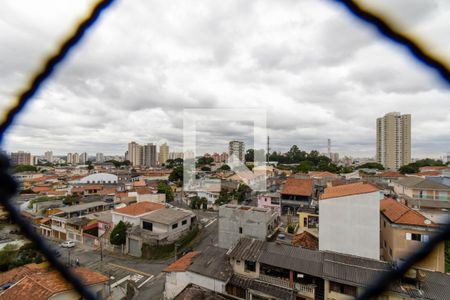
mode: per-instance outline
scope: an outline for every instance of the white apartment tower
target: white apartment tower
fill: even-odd
[[[160,165],[164,164],[169,158],[169,146],[165,143],[164,143],[160,145],[159,150],[159,154],[158,161]]]
[[[143,151],[142,146],[133,141],[132,142],[128,144],[128,159],[131,163],[132,166],[138,166],[142,165],[142,157]]]
[[[102,153],[96,153],[96,163],[103,163],[105,161],[104,156],[104,154]]]
[[[44,154],[44,156],[45,160],[51,163],[52,161],[53,163],[53,152],[51,151],[46,151]]]
[[[85,152],[84,152],[80,154],[80,164],[86,164],[86,163],[88,160],[88,154]]]
[[[409,114],[402,115],[398,112],[392,112],[385,115],[385,116],[377,119],[376,152],[377,163],[378,162],[388,169],[397,170],[402,166],[411,163],[411,115]]]
[[[236,141],[230,141],[229,144],[229,157],[236,156],[240,161],[244,162],[245,160],[245,147],[244,142],[234,140]]]

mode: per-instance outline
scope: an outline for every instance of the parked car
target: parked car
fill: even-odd
[[[61,247],[66,248],[71,248],[75,247],[75,242],[73,241],[67,240],[69,241],[66,241],[60,244]]]

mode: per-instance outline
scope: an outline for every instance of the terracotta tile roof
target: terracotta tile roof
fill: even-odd
[[[164,272],[181,272],[185,271],[192,262],[192,258],[201,253],[197,251],[193,251],[188,253],[173,263],[166,267],[163,271]]]
[[[422,172],[427,171],[432,171],[445,170],[450,169],[450,167],[446,166],[423,166],[425,167],[420,167],[420,171]]]
[[[84,188],[82,187],[74,187],[71,189],[71,193],[80,193],[84,191]]]
[[[442,172],[440,171],[423,171],[418,173],[412,174],[415,176],[438,176],[442,174]]]
[[[42,270],[43,269],[36,264],[34,263],[31,264],[29,264],[19,267],[13,269],[3,273],[0,273],[0,286],[10,282],[12,283],[16,282],[21,279],[25,276]]]
[[[114,187],[106,187],[108,188],[104,188],[100,191],[99,192],[100,195],[102,195],[115,194],[116,190],[116,188]]]
[[[312,234],[306,231],[302,232],[302,233],[294,235],[293,239],[292,240],[292,245],[313,250],[318,250],[318,238]]]
[[[81,187],[85,189],[83,190],[90,190],[94,189],[101,190],[103,187],[103,185],[98,185],[92,184],[90,185],[84,185]]]
[[[376,192],[380,189],[371,184],[367,183],[358,182],[356,183],[348,184],[331,187],[327,187],[323,193],[320,198],[321,200],[326,199],[335,198],[354,195],[369,193]]]
[[[294,195],[303,196],[311,196],[313,191],[313,180],[311,179],[306,179],[288,178],[283,187],[282,194]]]
[[[145,187],[146,185],[145,181],[143,180],[138,180],[140,181],[133,182],[133,187]]]
[[[139,187],[134,190],[139,194],[152,194],[156,193],[156,189],[145,187]]]
[[[327,177],[338,178],[338,175],[327,171],[311,171],[307,174],[314,178],[322,178]]]
[[[160,209],[165,208],[164,204],[155,203],[146,201],[142,202],[138,202],[122,208],[117,209],[113,210],[118,213],[134,216],[138,216],[146,213]]]
[[[49,186],[36,186],[32,188],[32,191],[35,193],[43,193],[47,192],[51,190],[51,187]]]
[[[51,190],[47,192],[47,195],[58,196],[63,196],[67,194],[67,191],[61,191]]]
[[[437,227],[438,225],[429,220],[424,216],[418,212],[395,200],[391,198],[384,198],[380,203],[380,212],[391,222],[396,224],[400,224],[416,226]]]
[[[53,295],[63,292],[72,290],[73,286],[62,278],[60,274],[56,271],[45,271],[41,270],[37,270],[31,274],[26,275],[15,284],[0,295],[0,299],[9,299],[13,300],[22,299],[26,299],[32,296],[33,300],[47,299]],[[86,285],[92,285],[102,283],[108,281],[108,277],[100,273],[81,267],[73,270],[73,271],[81,280]]]

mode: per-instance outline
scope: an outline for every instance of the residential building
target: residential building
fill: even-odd
[[[148,167],[156,167],[157,165],[157,152],[156,145],[150,143],[148,144],[143,146],[143,165],[147,166]]]
[[[257,207],[262,208],[268,208],[273,210],[278,213],[279,216],[281,216],[281,198],[280,193],[262,193],[264,194],[259,194],[257,197]]]
[[[238,242],[241,237],[246,237],[264,240],[273,236],[277,232],[280,221],[280,218],[277,212],[267,208],[260,208],[238,205],[225,204],[219,207],[219,224],[218,243],[219,247],[229,249],[233,247]]]
[[[265,242],[253,239],[243,238],[228,254],[229,260],[234,272],[225,285],[226,293],[240,299],[287,299],[324,300],[328,299],[353,300],[380,277],[392,270],[392,264],[382,261],[333,252],[312,250],[281,243]],[[403,299],[447,299],[450,292],[450,276],[443,273],[412,269],[402,279],[392,282],[387,291],[383,292],[376,299],[396,300]]]
[[[240,160],[241,162],[245,162],[245,146],[244,142],[235,140],[229,142],[229,153],[228,151],[229,157],[234,156]]]
[[[105,161],[104,156],[104,154],[102,153],[96,153],[96,163],[103,163]]]
[[[78,153],[74,153],[73,155],[72,153],[72,164],[74,164],[75,165],[80,163],[80,157]]]
[[[298,215],[298,225],[299,223],[298,229],[299,227],[298,232],[302,232],[307,231],[317,237],[318,237],[319,221],[319,216],[320,215],[306,212],[299,212]]]
[[[212,291],[216,294],[226,294],[226,284],[232,274],[232,269],[226,254],[227,250],[218,247],[208,246],[204,251],[200,252],[195,251],[188,253],[175,262],[170,265],[163,270],[166,278],[165,282],[164,299],[174,299],[189,285],[193,284],[206,289]],[[204,299],[202,298],[192,298],[195,299]]]
[[[141,223],[140,217],[145,215],[156,210],[165,208],[164,204],[148,202],[149,201],[144,201],[129,205],[125,207],[116,209],[112,213],[112,221],[115,226],[121,221],[128,223],[131,225],[139,226]]]
[[[0,281],[1,286],[9,285],[9,288],[0,291],[0,298],[4,300],[15,300],[32,298],[33,299],[56,299],[76,300],[81,298],[72,284],[66,281],[58,271],[44,268],[35,264],[29,264],[8,271],[2,274]],[[83,267],[72,268],[73,273],[81,280],[98,299],[105,299],[109,297],[110,291],[108,288],[109,277],[102,274]]]
[[[281,191],[281,201],[282,209],[283,213],[290,212],[296,214],[299,209],[303,207],[310,207],[311,205],[313,194],[313,179],[305,179],[289,177],[284,184]]]
[[[127,235],[126,246],[125,248],[127,253],[133,256],[141,257],[143,245],[145,244],[149,246],[166,244],[174,242],[182,236],[191,230],[196,218],[195,214],[191,211],[179,208],[163,208],[161,209],[157,209],[149,213],[139,216],[139,224],[128,228]]]
[[[227,162],[229,157],[228,153],[224,152],[221,154],[220,155],[220,162]]]
[[[84,177],[79,180],[79,183],[84,184],[117,184],[118,182],[118,176],[113,174],[105,173],[96,173]]]
[[[132,142],[128,144],[128,159],[130,162],[132,166],[141,166],[142,164],[142,157],[143,151],[142,146],[133,141]]]
[[[420,213],[395,200],[390,198],[386,198],[381,201],[380,208],[380,219],[381,235],[380,239],[383,259],[389,261],[401,262],[409,255],[420,247],[429,240],[431,236],[439,231],[439,226]],[[415,264],[415,267],[421,269],[432,271],[445,272],[445,243],[441,242],[425,259]]]
[[[159,148],[158,161],[160,165],[165,164],[169,157],[169,146],[166,144],[168,143],[162,143]]]
[[[80,164],[84,164],[83,165],[87,163],[88,159],[88,154],[85,152],[84,152],[80,154],[80,159],[79,159]]]
[[[169,152],[169,159],[175,160],[176,159],[183,159],[183,152]]]
[[[214,162],[216,163],[220,163],[221,162],[220,155],[221,154],[219,154],[215,152],[216,153],[214,153],[210,156],[212,157]]]
[[[379,246],[380,234],[379,214],[380,208],[380,200],[384,197],[375,185],[360,182],[355,183],[326,188],[319,201],[320,220],[319,241],[319,249],[354,255],[374,259],[380,259],[380,250]]]
[[[66,156],[66,163],[68,164],[72,164],[72,153],[68,153]]]
[[[44,158],[46,161],[51,163],[52,161],[53,163],[53,152],[51,151],[46,151],[44,154]]]
[[[402,115],[397,112],[391,112],[382,117],[377,119],[377,125],[376,156],[377,162],[381,164],[387,169],[396,170],[402,166],[411,163],[411,115],[409,114]]]
[[[14,165],[32,165],[32,157],[30,153],[22,151],[17,151],[19,152],[11,152],[11,163]]]
[[[432,179],[410,176],[392,182],[394,191],[399,197],[403,201],[409,206],[415,208],[450,209],[450,185],[445,184],[445,176],[440,179]]]

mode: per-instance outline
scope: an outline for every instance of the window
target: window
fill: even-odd
[[[239,227],[239,233],[242,234],[242,227]]]
[[[428,242],[429,239],[429,235],[413,233],[406,233],[406,240],[412,240],[422,242]]]
[[[387,244],[385,240],[384,242],[384,248],[388,247],[387,246]]]
[[[186,225],[187,224],[187,220],[183,220],[182,223],[182,225]]]
[[[392,249],[389,247],[389,254],[392,258],[393,254]]]
[[[178,227],[178,223],[176,223],[172,225],[172,229],[176,229]]]
[[[344,284],[341,284],[336,282],[330,281],[330,292],[332,291],[337,293],[349,295],[355,297],[356,297],[357,293],[357,289],[356,287]]]
[[[384,219],[383,224],[384,222],[384,229],[386,226],[386,221]]]
[[[244,268],[246,272],[255,272],[256,270],[256,262],[252,261],[247,261],[246,259],[245,264],[245,268]]]
[[[236,264],[239,265],[240,265],[240,260],[236,260]]]
[[[151,231],[152,231],[153,227],[153,224],[149,222],[143,221],[143,229],[145,229]]]

